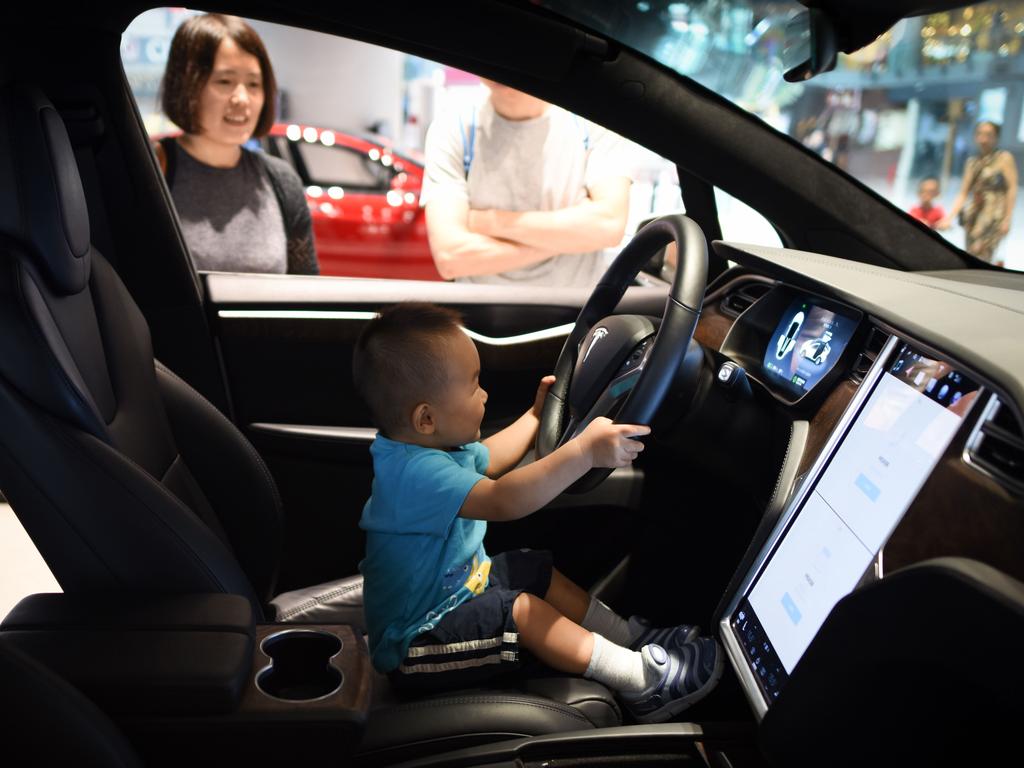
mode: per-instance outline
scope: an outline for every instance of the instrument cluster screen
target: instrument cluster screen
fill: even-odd
[[[842,354],[857,326],[856,319],[816,304],[810,298],[802,297],[793,301],[780,319],[764,353],[763,368],[766,376],[793,395],[800,396],[809,391],[828,373]]]

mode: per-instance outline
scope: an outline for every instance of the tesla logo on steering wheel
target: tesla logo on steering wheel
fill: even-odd
[[[602,339],[608,335],[609,331],[603,327],[598,327],[593,333],[590,343],[584,356],[584,361],[585,361],[597,343]]]

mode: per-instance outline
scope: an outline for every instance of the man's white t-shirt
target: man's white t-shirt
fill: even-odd
[[[496,113],[489,100],[474,110],[464,109],[462,113],[443,115],[433,122],[426,137],[426,169],[421,195],[421,204],[451,195],[467,200],[471,210],[493,209],[515,211],[549,211],[569,207],[586,200],[588,186],[613,177],[631,177],[628,144],[616,134],[551,104],[540,117],[524,120],[507,120]],[[558,287],[595,285],[608,265],[603,251],[561,255],[524,268],[500,274],[465,277],[460,281],[495,284],[534,284]],[[464,154],[468,149],[473,154],[467,180]]]

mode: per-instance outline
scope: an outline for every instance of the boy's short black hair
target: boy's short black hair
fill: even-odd
[[[404,302],[385,309],[364,328],[356,344],[353,357],[353,375],[356,389],[370,407],[375,424],[384,436],[393,436],[407,426],[412,408],[436,395],[447,385],[448,370],[445,364],[445,340],[461,330],[462,317],[453,310],[424,302]]]

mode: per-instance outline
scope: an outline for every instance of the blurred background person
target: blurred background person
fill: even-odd
[[[930,228],[935,229],[946,216],[944,209],[934,202],[940,194],[940,184],[938,179],[934,177],[925,177],[918,184],[918,205],[912,207],[908,212],[912,217],[925,224]]]
[[[629,210],[630,164],[626,142],[615,134],[528,94],[485,79],[489,98],[480,106],[439,116],[427,132],[425,178],[421,197],[425,205],[430,245],[438,271],[444,278],[483,283],[593,287],[608,267],[604,249],[617,246],[623,238]]]
[[[997,266],[1004,266],[1003,260],[995,257],[996,248],[1009,231],[1018,188],[1018,172],[1012,153],[998,148],[1000,125],[988,120],[977,123],[974,138],[978,154],[969,158],[966,164],[961,189],[947,216],[938,226],[947,229],[956,218],[965,230],[965,251]]]
[[[277,87],[269,57],[258,33],[238,17],[208,14],[187,19],[177,30],[172,41],[161,88],[162,107],[168,118],[183,130],[182,136],[163,139],[154,147],[173,198],[185,239],[197,270],[319,274],[311,221],[301,180],[286,162],[242,146],[253,137],[265,136],[273,124]]]

